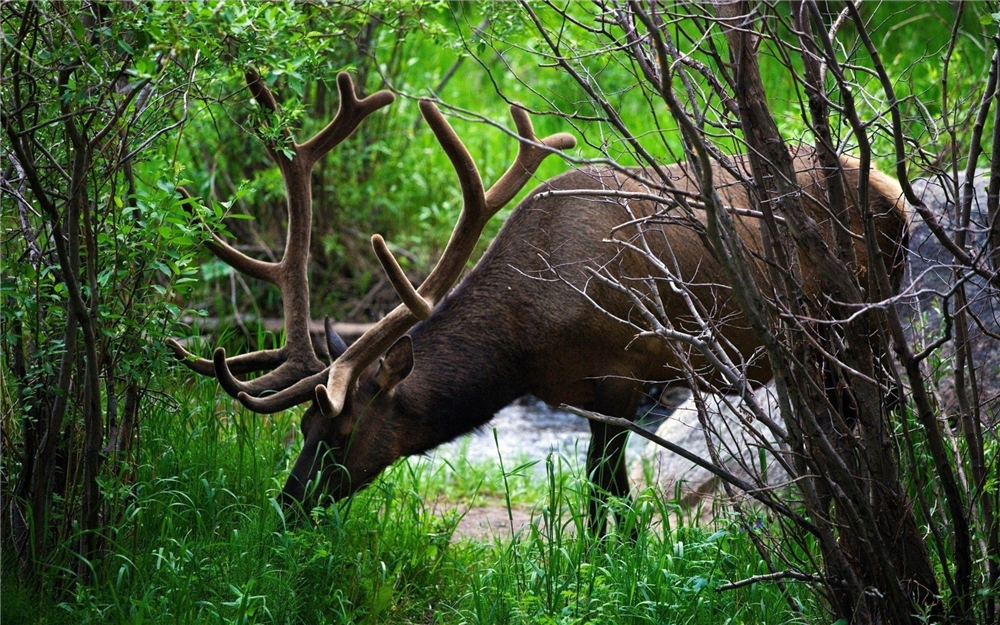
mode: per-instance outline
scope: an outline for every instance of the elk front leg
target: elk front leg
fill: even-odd
[[[589,515],[590,530],[595,535],[603,535],[606,530],[606,503],[609,497],[629,497],[629,489],[625,453],[628,431],[624,428],[590,420],[592,437],[588,451],[586,468],[591,484]],[[635,417],[639,399],[638,389],[623,389],[620,381],[598,389],[597,395],[588,409],[604,414],[631,420]],[[616,526],[621,520],[616,517]]]

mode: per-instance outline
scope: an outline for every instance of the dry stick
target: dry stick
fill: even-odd
[[[659,38],[655,26],[638,3],[631,3],[632,8],[636,16],[642,21],[654,38],[659,62],[662,69],[662,79],[658,89],[664,101],[678,122],[687,141],[685,150],[700,170],[700,187],[705,194],[705,208],[709,216],[706,244],[711,248],[719,246],[732,252],[720,254],[720,262],[729,275],[739,298],[748,305],[742,306],[752,326],[759,331],[769,354],[781,351],[769,329],[769,325],[759,313],[764,309],[762,296],[749,272],[745,263],[732,262],[733,258],[746,258],[746,252],[741,239],[737,236],[731,219],[725,211],[721,211],[721,202],[714,190],[710,160],[710,151],[698,128],[685,113],[673,94],[669,75],[666,70],[669,66],[666,47]],[[788,414],[788,404],[782,406],[782,413]]]
[[[873,527],[876,522],[866,504],[865,496],[850,470],[809,410],[809,399],[802,393],[803,389],[788,384],[787,388],[796,404],[803,427],[808,428],[809,439],[823,454],[816,459],[822,458],[834,491],[850,523],[860,527]],[[758,179],[762,163],[753,150],[770,146],[779,135],[770,118],[759,83],[759,72],[751,45],[745,33],[725,30],[728,39],[737,39],[730,42],[740,64],[740,87],[741,119],[744,130],[748,133],[748,143],[757,165],[754,169]],[[793,211],[785,217],[796,217],[792,224],[797,244],[807,251],[829,282],[828,287],[834,288],[849,300],[857,301],[861,297],[855,284],[846,277],[846,269],[823,246],[815,231],[815,225]],[[893,571],[884,548],[880,543],[873,543],[866,537],[859,538],[878,569],[891,577]],[[788,184],[781,174],[788,171],[787,155],[772,149],[768,155],[773,162],[782,164],[780,170],[774,172],[777,189],[770,192],[787,193]],[[718,2],[716,6],[717,13],[729,15],[731,19],[742,20],[748,10],[745,4],[733,5]],[[899,612],[908,609],[908,603],[896,583],[890,582],[885,590],[889,593],[889,600]],[[778,357],[772,364],[784,370],[776,377],[780,381],[794,379],[786,364]],[[858,580],[851,579],[852,594],[862,596]],[[833,544],[828,544],[831,555],[840,553]],[[844,566],[845,572],[852,573],[850,566]],[[773,336],[772,345],[777,348]]]
[[[986,472],[975,366],[971,352],[967,318],[968,314],[965,286],[963,282],[958,285],[956,312],[957,316],[955,386],[961,412],[963,431],[972,454],[972,472],[977,485],[981,488],[986,481]],[[956,207],[957,225],[955,233],[955,243],[964,250],[971,216],[971,207],[974,195],[974,183],[976,164],[982,151],[981,140],[998,81],[998,71],[1000,67],[1000,48],[993,54],[986,86],[977,113],[970,142],[967,167],[961,191],[961,203]],[[965,375],[966,368],[969,373],[969,382],[972,399],[971,406],[966,392]],[[987,515],[987,524],[992,525],[988,503],[984,508]],[[958,268],[954,270],[956,281],[960,281],[962,272]],[[989,499],[989,494],[984,492],[983,496]]]
[[[928,521],[927,524],[934,539],[934,544],[941,562],[947,562],[946,544],[939,528],[947,524],[943,521],[939,524],[934,519],[934,514],[922,489],[918,487],[915,491],[918,502],[925,517]],[[945,322],[944,335],[927,346],[919,353],[913,356],[914,361],[918,364],[947,342],[951,340],[953,319],[952,315],[948,313],[948,301],[946,297],[943,302],[942,312]],[[901,428],[904,438],[906,448],[911,464],[915,469],[918,465],[915,450],[915,446],[910,435],[906,418],[901,420]],[[953,595],[957,595],[957,589],[949,567],[943,566],[942,571],[946,582]]]
[[[989,184],[987,191],[987,212],[990,222],[988,245],[991,249],[991,263],[994,271],[1000,272],[1000,201],[1000,88],[994,92],[994,124],[992,136],[992,153]],[[987,529],[991,554],[990,563],[988,588],[996,588],[1000,575],[1000,568],[997,563],[1000,550],[1000,497],[994,496],[992,511],[992,522]],[[988,606],[995,618],[997,611],[997,598],[994,596]],[[994,39],[1000,51],[1000,38]]]
[[[991,258],[994,271],[1000,272],[1000,88],[994,94],[995,105],[994,110],[994,118],[992,138],[992,153],[989,182],[987,193],[987,211],[990,221],[990,228],[988,238],[991,248]]]
[[[8,159],[18,175],[18,189],[14,188],[12,181],[4,179],[3,183],[6,188],[6,192],[10,193],[17,201],[19,222],[28,251],[29,261],[35,269],[39,269],[42,253],[36,241],[37,235],[32,228],[28,214],[33,209],[24,196],[24,190],[26,186],[26,176],[23,169],[14,153],[7,153]]]
[[[818,529],[810,522],[782,504],[762,495],[770,488],[760,488],[738,477],[676,444],[666,440],[650,432],[633,422],[623,418],[613,417],[563,404],[560,408],[589,420],[624,428],[682,457],[707,470],[717,477],[745,492],[762,503],[769,508],[793,520],[802,527],[813,534],[818,534]]]
[[[956,582],[959,599],[964,602],[967,613],[971,607],[970,586],[972,567],[970,545],[970,531],[961,496],[926,390],[922,376],[904,333],[895,307],[889,307],[887,317],[888,329],[893,338],[897,354],[905,369],[910,382],[918,416],[926,433],[932,456],[940,474],[947,504],[955,525],[956,553]],[[906,177],[902,128],[896,99],[889,78],[882,65],[881,58],[869,37],[862,18],[853,5],[848,4],[848,9],[877,71],[883,86],[890,98],[890,109],[893,121],[893,136],[897,151],[897,176],[907,198],[918,210],[933,232],[936,226],[940,233],[934,232],[949,251],[955,244],[940,228],[929,211],[915,196]],[[842,93],[846,99],[848,117],[860,140],[867,141],[867,135],[853,105],[853,96],[838,66],[829,40],[824,40],[824,45]],[[879,279],[884,280],[886,275],[881,259],[877,254],[874,259]],[[975,263],[965,263],[980,273]],[[810,11],[819,12],[811,2]],[[887,285],[883,284],[879,287],[888,291]],[[958,250],[964,257],[969,258],[962,250]]]
[[[618,130],[638,156],[647,163],[662,181],[668,182],[669,178],[664,170],[652,156],[642,146],[628,129],[618,112],[608,101],[597,93],[591,83],[571,66],[561,51],[559,43],[554,41],[528,2],[522,0],[521,5],[528,14],[539,33],[556,56],[556,61],[561,68],[569,74],[580,87],[584,89],[593,102],[597,103],[608,117],[608,121]]]
[[[993,513],[993,495],[984,487],[988,478],[983,439],[980,396],[967,319],[969,315],[965,283],[961,282],[963,273],[957,267],[954,271],[957,286],[956,362],[954,386],[959,403],[962,429],[971,457],[972,472],[977,487],[970,494],[970,513],[976,498],[981,498],[980,505],[985,524],[986,540],[980,539],[984,557],[987,563],[990,579],[995,581],[1000,575],[1000,569],[996,557],[1000,550],[1000,538]],[[961,191],[961,203],[957,210],[957,223],[955,243],[964,249],[971,216],[971,207],[974,195],[974,183],[976,164],[982,151],[981,140],[991,105],[997,92],[998,74],[1000,70],[1000,48],[996,49],[991,61],[987,84],[977,111],[967,159],[968,163]],[[991,601],[987,606],[987,621],[994,622],[996,603]],[[968,388],[972,398],[967,394],[966,371],[968,371]],[[948,91],[944,90],[942,97],[946,97]],[[993,222],[991,229],[997,226]]]
[[[709,421],[705,399],[696,382],[696,373],[689,358],[685,362],[684,374],[692,391],[692,395],[697,405],[697,415],[703,431],[703,436],[708,447],[712,463],[716,466],[722,466],[717,447],[712,437],[713,428]],[[761,537],[755,532],[750,532],[749,537],[752,543],[769,570],[774,574],[778,572],[771,554],[768,550]],[[797,615],[802,613],[801,606],[794,601],[787,591],[786,585],[778,580],[777,587],[786,598],[790,607]],[[772,449],[772,453],[793,479],[797,479],[797,475],[791,467],[787,466],[783,459]],[[749,516],[741,502],[736,501],[733,506],[739,515],[746,520]],[[729,483],[723,482],[727,497],[733,498],[733,490]],[[755,474],[740,462],[741,467],[745,469],[749,477]],[[766,477],[760,477],[765,486],[767,485]],[[747,425],[746,430],[753,432],[754,428]],[[787,438],[787,434],[783,434],[782,439]]]
[[[624,32],[632,55],[642,67],[647,80],[663,98],[673,98],[672,94],[668,95],[664,92],[670,89],[673,73],[673,63],[668,63],[668,57],[687,66],[690,59],[680,54],[665,28],[661,28],[662,22],[655,10],[655,6],[651,5],[654,10],[653,17],[645,14],[639,4],[631,1],[630,6],[633,15],[643,23],[652,39],[660,72],[655,71],[641,46],[643,39],[639,37],[634,20],[625,19],[623,11],[617,13],[623,16],[618,19],[619,26]],[[749,184],[748,179],[740,169],[734,166],[731,160],[710,143],[703,143],[699,146],[689,145],[691,149],[696,148],[706,151],[726,171],[736,180]],[[727,111],[734,116],[738,114],[738,107],[733,99],[713,75],[699,62],[693,61],[698,72],[705,68],[704,74],[713,88],[714,95],[726,104]],[[693,124],[700,132],[705,122],[704,116],[696,113],[697,118]],[[690,96],[690,85],[686,73],[680,72],[681,79]],[[674,190],[663,185],[656,185],[653,187],[662,192],[674,192]],[[636,178],[645,184],[653,186],[651,182],[637,176]],[[691,151],[686,147],[685,152]]]
[[[981,486],[985,480],[985,460],[983,454],[982,431],[980,425],[980,410],[975,372],[970,349],[968,355],[965,348],[969,343],[965,283],[961,282],[957,287],[958,302],[956,308],[958,318],[956,342],[956,353],[955,386],[962,414],[963,429],[972,452],[972,470],[977,484]],[[975,194],[974,188],[976,165],[982,152],[982,136],[997,87],[997,75],[1000,70],[1000,48],[994,52],[982,98],[978,106],[970,140],[964,181],[961,186],[960,203],[956,203],[955,245],[965,249],[972,209],[972,201]],[[964,380],[966,367],[969,371],[973,403],[969,405]],[[959,268],[954,268],[956,282],[960,281],[962,272]],[[961,10],[954,26],[957,32]],[[947,98],[947,90],[943,90],[942,98]],[[948,107],[942,106],[946,115]],[[957,170],[954,175],[958,184]]]
[[[179,323],[184,326],[190,326],[194,335],[212,333],[230,326],[234,322],[233,318],[228,316],[214,317],[203,317],[192,315],[185,315],[179,318]],[[376,323],[372,322],[363,322],[359,323],[347,322],[335,322],[331,324],[333,330],[347,340],[354,340],[362,335]],[[262,328],[265,332],[280,333],[283,329],[283,320],[279,318],[265,317],[260,317],[253,315],[245,315],[243,320],[246,324]],[[308,328],[311,336],[317,336],[322,334],[326,331],[324,323],[310,319]],[[181,339],[182,344],[189,339]]]
[[[783,571],[766,574],[756,575],[739,581],[719,586],[714,591],[720,592],[738,589],[747,586],[762,582],[784,580],[790,580],[816,584],[829,585],[833,582],[828,578],[806,574],[796,571]]]
[[[711,202],[709,213],[716,218],[709,221],[709,229],[722,244],[742,249],[741,243],[731,230],[732,226],[727,220],[727,216],[716,211],[718,199],[712,191],[711,170],[708,160],[708,150],[698,134],[698,129],[693,125],[673,98],[669,84],[668,74],[664,74],[660,90],[665,101],[671,109],[685,133],[690,136],[691,141],[689,145],[696,154],[692,155],[694,162],[701,165],[702,186]],[[742,293],[750,301],[759,302],[760,296],[749,277],[743,273],[745,266],[725,262],[728,257],[724,255],[723,264],[731,274],[746,278],[745,282],[736,281],[738,286],[747,291]],[[748,313],[755,318],[770,351],[780,352],[780,347],[768,331],[768,323],[754,313],[762,308],[750,306]],[[631,7],[644,22],[648,22],[643,13],[639,3],[632,3]],[[666,56],[662,44],[658,50],[661,56]],[[653,25],[645,23],[652,33],[656,31]],[[663,60],[660,65],[667,68],[670,64]],[[783,409],[787,411],[787,402],[783,402]]]
[[[826,68],[826,62],[813,34],[807,10],[804,4],[800,4],[792,11],[795,15],[795,26],[801,45],[801,53],[806,76],[805,83],[812,115],[812,127],[816,136],[816,149],[825,172],[830,203],[838,219],[846,219],[846,190],[843,183],[843,173],[841,163],[833,151],[833,142],[829,127],[828,101],[825,96],[822,76]],[[854,247],[849,238],[844,238],[838,229],[838,241],[842,259],[852,262]],[[864,401],[865,395],[868,400],[865,412],[879,420],[879,405],[872,405],[870,392],[858,397],[859,402]],[[867,181],[867,150],[862,156],[862,182]],[[867,206],[867,188],[862,188],[860,192],[861,198],[856,202],[859,207]],[[869,364],[875,355],[870,353],[858,354],[862,359],[859,364]],[[879,437],[880,425],[876,422],[874,434],[865,438]],[[849,99],[844,107],[853,113],[853,105]],[[824,41],[830,41],[825,31],[818,37]],[[816,20],[818,30],[823,28],[822,21]],[[866,385],[862,385],[856,392],[864,393]],[[947,576],[949,587],[954,588],[951,578]],[[851,374],[856,380],[865,378],[856,374]],[[868,332],[863,325],[857,331]],[[847,327],[857,327],[857,322],[853,322]],[[872,380],[867,380],[867,384],[877,384]],[[878,468],[879,473],[884,473],[885,468]],[[836,67],[836,58],[831,63]],[[844,372],[850,369],[842,368]]]
[[[959,597],[968,597],[967,591],[971,566],[969,548],[969,527],[961,506],[960,493],[951,473],[940,436],[933,424],[933,418],[916,362],[912,360],[912,353],[902,330],[896,308],[891,306],[887,311],[887,325],[895,343],[895,347],[913,385],[914,398],[928,435],[936,462],[943,462],[940,468],[946,492],[951,511],[954,516],[957,558],[956,585]],[[871,150],[864,125],[861,121],[856,110],[852,91],[844,76],[832,45],[824,30],[820,29],[819,34],[826,55],[844,101],[844,112],[857,136],[862,152],[862,170],[866,170]],[[877,241],[872,234],[871,215],[866,215],[865,237],[870,261],[874,263],[876,285],[883,294],[891,292],[886,269]],[[936,585],[927,560],[921,583],[930,593]],[[856,18],[859,33],[862,38],[868,39],[864,24],[850,4],[848,8]],[[807,4],[815,22],[820,23],[819,13],[814,1]],[[875,64],[881,63],[874,49],[868,48]],[[858,192],[867,192],[866,188],[862,186]],[[900,141],[900,135],[896,135],[895,140]]]
[[[889,100],[889,109],[892,125],[896,156],[896,175],[906,199],[916,210],[940,243],[959,261],[995,287],[1000,287],[1000,272],[991,272],[987,269],[980,267],[975,258],[956,245],[925,204],[916,194],[911,185],[906,172],[906,166],[904,136],[899,108],[899,103],[892,82],[885,69],[877,49],[871,40],[864,25],[864,20],[856,8],[850,2],[847,7],[857,27],[858,34],[866,48],[875,68],[881,84]]]
[[[857,260],[849,229],[850,225],[843,167],[836,151],[829,121],[829,105],[824,87],[825,80],[822,56],[814,39],[810,21],[804,6],[799,2],[793,9],[798,37],[801,43],[801,55],[805,77],[804,83],[812,119],[807,123],[814,134],[817,159],[821,165],[830,207],[836,218],[845,228],[835,228],[837,248],[841,261],[854,267]]]

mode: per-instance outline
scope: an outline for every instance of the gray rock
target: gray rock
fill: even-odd
[[[706,394],[707,422],[713,444],[717,447],[722,467],[736,476],[749,481],[764,479],[767,484],[774,486],[787,482],[787,475],[767,452],[761,453],[761,438],[771,444],[777,439],[764,425],[755,421],[747,421],[745,414],[737,414],[733,408],[741,412],[738,399]],[[702,499],[713,497],[720,488],[717,478],[706,469],[650,441],[639,459],[633,464],[630,470],[632,483],[641,486],[648,485],[668,497],[678,499],[682,505],[690,506]],[[706,431],[699,419],[697,405],[692,397],[678,407],[657,429],[656,434],[711,462]],[[774,393],[774,387],[770,384],[754,392],[757,401],[780,426],[781,421]],[[762,476],[762,463],[767,473]]]
[[[942,334],[945,326],[942,311],[943,295],[947,293],[954,282],[955,261],[914,209],[911,219],[907,277],[905,283],[913,295],[908,301],[906,313],[910,335],[918,342],[929,343]],[[980,387],[980,404],[989,409],[997,410],[1000,393],[1000,341],[988,335],[1000,335],[1000,305],[997,290],[989,287],[981,277],[973,275],[967,285],[970,345]],[[954,192],[938,179],[918,179],[913,182],[914,189],[952,238],[955,231]],[[986,202],[986,191],[989,181],[989,170],[979,170],[974,180],[975,195],[973,199],[967,249],[977,252],[986,245],[989,223]],[[954,354],[954,344],[950,342],[941,349],[942,357],[933,373],[939,378],[938,389],[945,412],[952,412],[956,404],[954,377],[951,370]],[[953,296],[948,303],[949,310],[954,314],[956,303]]]

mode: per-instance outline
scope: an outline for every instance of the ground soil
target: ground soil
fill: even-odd
[[[464,513],[455,530],[452,541],[468,539],[478,542],[490,542],[498,539],[503,540],[509,540],[530,525],[532,518],[531,510],[514,507],[509,510],[504,504],[487,504],[469,507],[464,509]],[[463,512],[463,508],[459,508],[459,512]]]

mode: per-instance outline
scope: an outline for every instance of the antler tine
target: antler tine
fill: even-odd
[[[263,350],[247,354],[239,355],[229,359],[228,364],[232,373],[237,375],[257,372],[274,368],[281,364],[284,358],[282,351],[278,350]],[[209,377],[216,377],[215,361],[198,357],[185,349],[180,343],[173,339],[167,339],[166,344],[173,352],[176,358],[195,373]]]
[[[423,116],[431,128],[452,164],[458,176],[463,196],[463,208],[444,253],[434,269],[417,291],[412,287],[380,235],[373,235],[372,245],[387,276],[403,303],[416,320],[426,319],[435,305],[448,291],[457,279],[472,253],[485,225],[499,207],[492,211],[488,210],[483,184],[474,160],[447,120],[434,103],[422,98],[419,105]]]
[[[258,396],[267,391],[289,388],[303,378],[325,370],[325,368],[319,361],[313,362],[308,359],[292,358],[286,350],[264,350],[248,354],[243,354],[227,361],[225,349],[220,347],[216,349],[213,355],[213,362],[215,373],[221,387],[231,396],[236,398],[242,393]],[[281,358],[273,365],[277,367],[273,371],[247,382],[240,381],[234,377],[234,371],[230,368],[239,358],[257,356],[268,351],[276,352]]]
[[[260,75],[255,68],[250,67],[245,70],[244,74],[245,80],[253,98],[262,106],[273,113],[277,113],[279,109],[276,99],[263,81]]]
[[[412,285],[406,277],[398,263],[388,248],[382,236],[376,233],[371,240],[374,251],[384,270],[387,277],[404,304],[418,320],[426,320],[430,315],[433,306],[423,298]]]
[[[310,165],[351,135],[363,120],[373,112],[392,103],[396,96],[389,91],[383,90],[359,100],[355,92],[353,81],[348,73],[342,71],[337,77],[340,100],[338,113],[330,123],[309,140],[300,146],[301,152],[308,160]]]
[[[463,196],[462,216],[471,215],[481,220],[486,208],[483,183],[474,160],[445,117],[431,99],[422,98],[419,102],[420,111],[448,157],[458,177]]]
[[[262,397],[251,396],[247,393],[242,392],[237,395],[237,400],[248,409],[259,414],[273,414],[293,407],[314,399],[316,386],[321,383],[327,378],[329,367],[311,376],[301,379],[293,385],[281,391]]]
[[[575,146],[575,139],[564,132],[543,139],[539,148],[527,111],[516,105],[511,105],[511,115],[521,137],[517,156],[514,163],[488,192],[484,192],[482,182],[472,157],[433,102],[425,99],[420,102],[421,110],[452,163],[458,175],[463,194],[463,208],[450,239],[440,260],[418,291],[433,306],[443,298],[458,279],[466,263],[471,256],[486,224],[529,180],[543,160],[556,149],[565,149]]]
[[[346,405],[350,392],[362,370],[386,350],[444,297],[458,279],[490,218],[520,190],[533,174],[543,159],[555,149],[564,149],[575,145],[575,139],[563,133],[549,137],[541,142],[544,147],[535,144],[536,139],[526,112],[518,107],[512,107],[512,115],[522,139],[515,162],[487,194],[484,190],[483,183],[471,155],[440,111],[430,100],[422,99],[419,105],[422,113],[452,164],[458,176],[463,196],[463,208],[443,254],[427,278],[417,290],[413,289],[380,236],[372,237],[373,246],[390,280],[403,302],[352,346],[330,367],[327,384],[315,388],[316,403],[329,418],[339,415]]]
[[[167,346],[174,354],[175,358],[181,362],[191,370],[203,376],[211,377],[215,377],[214,363],[209,360],[201,358],[189,352],[174,339],[169,338],[165,341]]]
[[[489,210],[482,180],[475,163],[465,146],[435,104],[430,100],[422,99],[419,105],[422,113],[452,164],[458,177],[463,197],[463,207],[441,258],[417,291],[434,306],[444,297],[457,280],[473,251],[486,224],[499,208]]]
[[[486,194],[487,207],[499,209],[507,204],[520,190],[533,175],[544,159],[554,151],[571,149],[576,146],[576,139],[567,133],[557,133],[539,141],[535,134],[527,111],[519,105],[511,104],[510,113],[520,136],[517,158],[511,166]]]
[[[245,80],[253,98],[263,108],[274,114],[278,113],[280,109],[274,96],[254,67],[248,67],[244,73]],[[275,150],[269,142],[264,141],[265,147],[270,157],[284,173],[284,167],[290,159],[281,151]],[[282,136],[291,149],[297,153],[297,148],[290,130],[286,128],[281,131]]]

